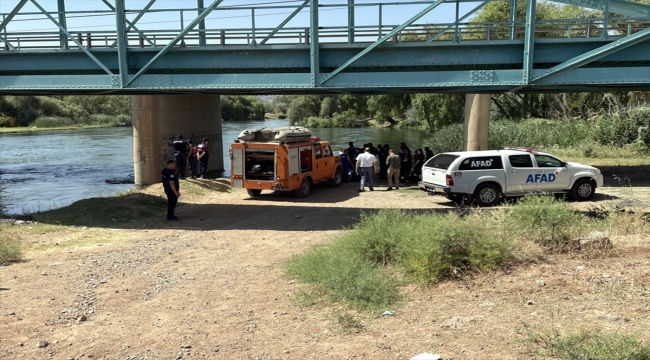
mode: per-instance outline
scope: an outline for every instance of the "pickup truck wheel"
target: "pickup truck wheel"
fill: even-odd
[[[341,185],[342,181],[342,173],[340,169],[337,169],[335,173],[333,178],[329,180],[329,185],[332,187],[338,187]]]
[[[247,189],[247,192],[249,196],[257,196],[261,194],[262,190],[258,189]]]
[[[300,187],[293,192],[296,197],[305,198],[309,196],[311,191],[311,183],[308,178],[304,178],[302,182]]]
[[[484,185],[479,185],[475,191],[474,196],[475,202],[480,206],[492,206],[498,203],[501,197],[501,194],[497,186],[490,184],[482,184]]]
[[[571,197],[576,200],[581,201],[588,200],[592,198],[595,192],[595,187],[593,183],[590,179],[579,179],[574,185],[571,191]]]

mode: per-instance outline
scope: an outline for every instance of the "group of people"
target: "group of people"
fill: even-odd
[[[173,149],[174,153],[174,160],[176,163],[181,179],[185,179],[185,170],[189,169],[190,176],[193,180],[197,178],[197,164],[200,164],[200,171],[199,176],[203,179],[208,170],[209,148],[208,150],[209,141],[206,137],[202,139],[202,143],[195,146],[192,140],[184,140],[182,135],[179,134],[170,145]]]
[[[362,149],[357,148],[353,142],[349,142],[349,148],[340,150],[343,167],[343,180],[348,182],[352,180],[360,180],[360,187],[359,192],[365,191],[366,183],[370,191],[374,191],[374,181],[377,174],[379,179],[388,181],[388,190],[399,189],[400,184],[419,181],[423,164],[435,154],[427,147],[423,149],[416,149],[414,153],[404,142],[400,143],[399,152],[395,152],[388,144],[375,146],[371,143],[364,144]]]
[[[209,141],[206,137],[202,139],[202,143],[197,146],[193,144],[192,140],[184,140],[182,135],[179,134],[170,145],[173,149],[174,153],[174,160],[169,160],[161,173],[163,188],[168,200],[167,213],[167,220],[180,220],[174,213],[176,205],[180,196],[180,184],[179,179],[185,179],[185,169],[189,167],[190,177],[195,180],[197,176],[196,170],[197,164],[200,164],[200,178],[204,179],[208,169],[209,147],[208,149]]]

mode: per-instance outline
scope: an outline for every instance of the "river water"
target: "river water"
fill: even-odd
[[[24,133],[0,134],[0,211],[7,214],[20,214],[48,210],[65,206],[81,199],[99,196],[108,196],[131,189],[134,184],[109,184],[104,181],[110,179],[123,179],[133,175],[132,130],[129,126],[121,128],[110,128],[44,131]],[[396,149],[400,142],[406,142],[413,150],[421,142],[423,135],[422,131],[374,128],[326,128],[312,130],[313,134],[324,140],[331,141],[334,149],[346,148],[349,141],[353,141],[358,148],[368,141],[375,145],[388,143]],[[225,176],[229,176],[229,164],[228,148],[241,131],[248,128],[275,127],[288,126],[288,121],[268,119],[264,121],[224,122],[222,126],[224,154]]]

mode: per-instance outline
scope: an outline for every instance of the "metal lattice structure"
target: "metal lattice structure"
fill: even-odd
[[[405,92],[600,91],[617,89],[650,90],[650,5],[622,0],[554,0],[558,2],[601,10],[601,18],[536,20],[536,0],[526,0],[526,19],[516,19],[517,0],[510,0],[510,21],[483,23],[467,21],[490,1],[446,0],[358,3],[353,0],[301,0],[289,5],[220,6],[225,0],[215,0],[206,6],[203,0],[196,0],[196,8],[154,9],[155,0],[138,9],[126,9],[125,0],[101,0],[106,10],[87,11],[66,9],[65,0],[57,0],[57,11],[48,11],[36,0],[19,0],[10,12],[0,14],[0,94],[51,93],[112,93],[130,94],[153,93],[300,93],[345,92],[370,93]],[[239,27],[205,26],[209,14],[230,11],[249,14]],[[115,21],[114,29],[98,31],[91,26],[68,26],[72,19],[86,16],[112,16]],[[444,4],[455,6],[455,20],[449,23],[417,23],[420,18]],[[418,7],[419,11],[400,24],[385,24],[383,13],[390,6]],[[318,26],[324,12],[334,7],[345,8],[348,24],[341,26]],[[47,19],[54,30],[43,31],[11,26],[20,16]],[[146,28],[138,22],[146,16],[179,18],[178,25]],[[273,10],[285,11],[274,27],[255,27],[259,14]],[[357,25],[355,13],[368,13],[370,7],[379,13],[372,25]],[[297,17],[308,14],[309,24],[305,26],[289,26]],[[462,15],[458,7],[469,4],[474,6]],[[28,3],[35,11],[23,11]]]

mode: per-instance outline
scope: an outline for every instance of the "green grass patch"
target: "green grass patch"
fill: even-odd
[[[83,199],[63,208],[32,214],[34,220],[46,223],[58,225],[88,226],[107,227],[120,227],[121,224],[138,220],[161,214],[166,207],[166,200],[162,198],[133,191],[114,196],[114,197]]]
[[[21,242],[15,233],[5,231],[2,229],[8,226],[0,226],[0,263],[11,261],[19,260],[22,255],[22,247]]]
[[[593,228],[589,225],[590,220],[575,211],[563,201],[550,196],[538,196],[532,195],[522,199],[507,212],[508,223],[512,230],[521,236],[542,246],[549,253],[566,252],[578,248],[577,239],[584,233],[586,228]]]
[[[599,253],[580,250],[579,240],[593,230],[609,230],[621,235],[648,232],[639,214],[606,213],[602,218],[590,218],[575,211],[570,204],[550,196],[529,196],[500,209],[486,210],[474,209],[460,213],[455,212],[444,214],[431,212],[420,214],[406,212],[398,209],[382,210],[373,214],[363,214],[358,224],[331,243],[313,248],[301,255],[294,256],[287,265],[287,274],[304,283],[295,299],[305,306],[319,303],[346,302],[358,308],[377,310],[395,306],[400,300],[399,287],[406,282],[425,285],[478,272],[488,272],[504,267],[536,261],[549,254],[585,251],[584,256],[601,256],[608,248]]]
[[[606,360],[624,359],[629,360],[645,360],[650,359],[650,345],[641,343],[638,336],[620,333],[606,334],[599,330],[581,330],[566,334],[562,334],[558,329],[544,330],[536,330],[526,326],[527,341],[532,352],[536,355],[546,358],[573,360],[575,359]]]

